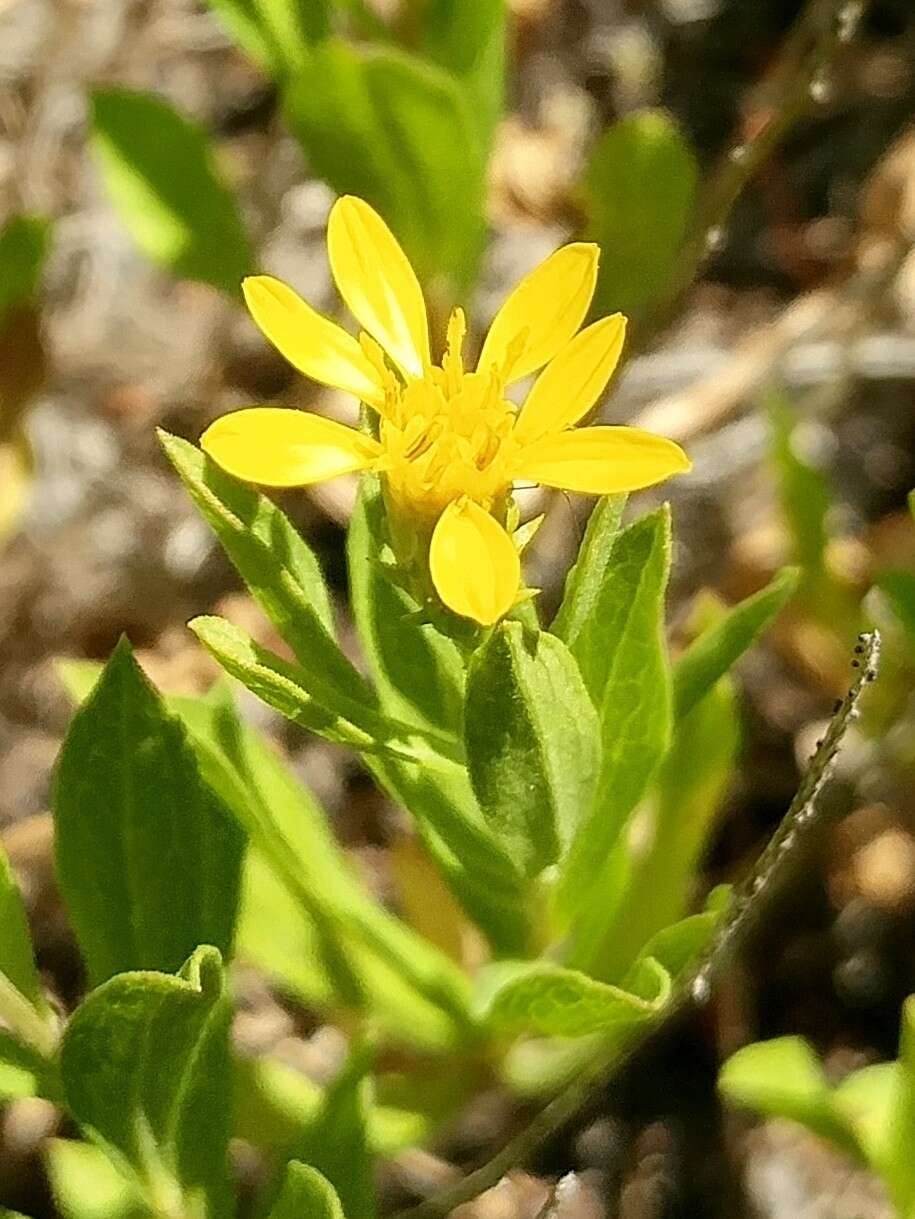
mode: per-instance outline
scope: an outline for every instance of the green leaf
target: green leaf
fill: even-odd
[[[636,318],[665,294],[689,225],[695,199],[698,170],[694,154],[675,120],[663,110],[647,110],[629,114],[609,127],[595,144],[585,169],[583,206],[585,211],[587,235],[601,244],[601,262],[594,306],[599,313],[621,311]]]
[[[634,1025],[651,1018],[663,1007],[670,995],[670,975],[656,962],[645,960],[630,979],[630,990],[597,981],[583,973],[547,962],[507,962],[485,968],[479,983],[481,1016],[492,1030],[505,1033],[529,1032],[560,1037],[580,1037],[601,1031]]]
[[[337,1077],[327,1090],[318,1116],[307,1136],[292,1154],[318,1170],[335,1189],[347,1219],[374,1219],[375,1205],[372,1156],[369,1145],[368,1122],[372,1096],[371,1070],[373,1063],[373,1054],[369,1046],[357,1043]]]
[[[502,622],[475,655],[468,676],[465,716],[465,740],[471,781],[485,817],[496,834],[529,877],[561,858],[590,807],[599,768],[598,719],[572,656],[560,640],[546,632],[529,632],[516,621]]]
[[[326,0],[208,0],[236,42],[265,70],[279,80],[307,65],[309,45],[328,36],[330,24],[330,3]]]
[[[249,837],[236,950],[266,969],[287,992],[312,1005],[365,1008],[385,1031],[400,1040],[438,1051],[453,1044],[468,1030],[467,983],[455,964],[371,898],[333,837],[323,812],[276,752],[238,718],[230,697],[218,689],[206,698],[170,698],[167,706],[183,721],[205,782],[220,796]],[[97,679],[98,667],[73,662],[59,666],[66,685],[78,699],[86,696]]]
[[[527,949],[529,934],[527,914],[523,905],[524,877],[485,822],[464,769],[445,772],[405,763],[390,757],[367,755],[363,759],[383,790],[413,816],[424,845],[457,898],[500,955],[521,953]]]
[[[99,1148],[91,1144],[74,1140],[54,1138],[45,1143],[45,1153],[51,1189],[56,1207],[64,1219],[153,1219],[152,1213],[143,1203],[138,1193]]]
[[[459,82],[449,72],[392,48],[357,49],[333,38],[312,51],[308,68],[291,81],[284,100],[287,118],[315,172],[340,193],[356,193],[372,204],[391,226],[423,280],[443,274],[459,286],[471,282],[484,242],[485,157],[470,103]]]
[[[337,1192],[326,1178],[316,1168],[293,1160],[287,1165],[286,1174],[281,1192],[269,1213],[268,1219],[347,1219]]]
[[[20,215],[11,217],[0,230],[0,326],[4,322],[8,313],[18,306],[31,301],[36,292],[49,245],[50,227],[47,221],[37,216]]]
[[[299,1147],[310,1136],[321,1113],[324,1100],[324,1090],[300,1071],[276,1059],[261,1057],[257,1058],[237,1058],[233,1065],[233,1090],[235,1098],[234,1135],[268,1152],[288,1157],[290,1147]],[[373,1106],[368,1116],[369,1142],[374,1154],[391,1156],[425,1141],[433,1128],[428,1114],[393,1106],[379,1104]]]
[[[92,96],[92,148],[113,203],[138,245],[148,257],[172,270],[179,276],[200,280],[232,294],[238,294],[242,278],[251,271],[254,257],[233,198],[220,176],[207,137],[198,125],[178,113],[163,99],[150,94],[110,88],[95,91]]]
[[[460,734],[462,729],[464,666],[459,650],[453,642],[422,619],[419,605],[391,579],[383,561],[389,549],[385,533],[383,500],[377,478],[366,476],[362,481],[358,502],[349,528],[347,550],[352,605],[361,641],[383,707],[388,714],[412,723]]]
[[[56,1052],[58,1040],[57,1029],[48,1021],[41,1026],[46,1044],[40,1047],[4,1028],[0,1028],[0,1096],[42,1096],[57,1103],[60,1098],[53,1057]],[[4,1021],[12,1026],[8,1013],[4,1011]]]
[[[849,1127],[857,1141],[861,1156],[875,1172],[889,1183],[893,1180],[894,1107],[902,1082],[902,1067],[897,1061],[872,1064],[849,1074],[833,1089],[833,1106],[836,1113]],[[904,1176],[910,1176],[910,1162],[905,1160],[903,1170]]]
[[[709,943],[725,912],[731,896],[731,886],[722,884],[712,891],[704,910],[663,927],[644,944],[639,953],[639,960],[652,959],[664,968],[675,981],[682,972],[692,964]]]
[[[825,554],[829,538],[826,521],[832,500],[831,492],[823,473],[808,462],[797,449],[796,416],[789,397],[776,387],[765,395],[764,404],[768,412],[772,438],[772,453],[782,510],[792,541],[793,559],[801,568],[808,584],[826,579]]]
[[[645,800],[640,827],[641,850],[634,856],[623,841],[615,849],[621,854],[616,891],[605,896],[607,910],[600,953],[589,963],[593,973],[613,979],[621,975],[650,938],[681,919],[691,902],[700,864],[719,815],[734,769],[740,741],[740,721],[732,684],[724,678],[678,723],[672,748],[662,764],[649,799]],[[647,948],[666,964],[664,957]]]
[[[606,901],[606,888],[599,882],[614,846],[668,748],[671,729],[671,683],[664,632],[664,599],[670,560],[670,514],[666,506],[634,523],[618,535],[608,558],[600,590],[570,647],[598,712],[602,745],[602,763],[595,800],[575,839],[559,884],[558,909],[579,914],[580,950],[587,958],[588,942],[597,924],[588,909],[592,899],[600,913]]]
[[[889,603],[891,609],[908,636],[910,643],[915,644],[915,573],[904,569],[890,569],[882,572],[876,579],[876,584]]]
[[[336,694],[323,683],[319,683],[317,697],[310,691],[311,675],[298,666],[281,658],[255,642],[244,632],[227,621],[216,616],[203,616],[192,620],[188,626],[228,673],[237,679],[259,698],[291,721],[329,740],[367,753],[386,752],[402,759],[427,765],[458,765],[457,756],[448,759],[436,752],[435,747],[450,748],[457,754],[457,746],[442,734],[431,744],[421,739],[420,730],[388,720],[361,703]]]
[[[37,1078],[33,1072],[27,1068],[5,1060],[3,1053],[4,1046],[0,1041],[0,1105],[10,1100],[37,1096],[40,1091]]]
[[[213,948],[198,948],[177,976],[151,972],[122,973],[92,992],[70,1019],[62,1044],[60,1063],[67,1107],[84,1131],[99,1143],[136,1186],[153,1210],[163,1213],[201,1213],[212,1219],[232,1213],[226,1161],[229,1127],[228,1033],[231,1014],[219,953]]]
[[[687,715],[715,684],[749,648],[781,610],[797,589],[801,574],[799,568],[784,568],[765,588],[731,608],[714,626],[699,635],[675,663],[673,671],[675,716],[679,719]]]
[[[226,954],[230,951],[237,905],[244,836],[220,799],[203,782],[182,726],[167,710],[136,664],[126,640],[120,642],[87,702],[75,715],[59,758],[54,797],[56,863],[61,890],[93,983],[132,968],[176,969],[199,942],[213,942]]]
[[[805,1039],[797,1036],[787,1036],[746,1046],[728,1059],[719,1074],[718,1087],[729,1100],[766,1116],[790,1118],[847,1150],[855,1151],[854,1141],[846,1125],[833,1110],[831,1092],[818,1057]]]
[[[893,1199],[901,1214],[907,1219],[915,1215],[915,1173],[912,1169],[912,1149],[915,1138],[915,995],[908,997],[903,1004],[899,1048],[899,1074],[887,1124],[889,1135],[884,1172]]]
[[[488,148],[504,108],[506,63],[506,0],[429,0],[424,9],[420,48],[427,57],[457,77],[462,83],[471,101],[471,112],[484,147]]]
[[[627,499],[626,495],[615,495],[601,498],[592,510],[576,561],[567,574],[563,599],[550,630],[566,643],[575,653],[580,634],[593,622],[596,605],[599,599],[621,523]]]
[[[463,662],[453,642],[419,621],[413,601],[390,581],[382,560],[387,548],[380,491],[375,479],[365,478],[350,529],[347,550],[354,617],[385,713],[421,726],[442,728],[453,733],[462,733],[464,675]],[[390,757],[365,759],[380,785],[414,817],[424,842],[459,901],[500,952],[522,952],[528,939],[521,899],[521,873],[485,823],[466,774],[457,768],[448,773],[400,763]]]
[[[36,968],[27,918],[19,890],[4,850],[0,845],[0,971],[9,981],[36,1009],[43,1010],[45,1006],[40,979]]]
[[[316,557],[283,513],[266,497],[223,472],[194,445],[160,430],[159,440],[199,512],[209,524],[256,601],[295,654],[300,666],[308,673],[309,689],[316,691],[327,688],[372,706],[376,702],[372,693],[333,639],[333,615],[327,590]]]

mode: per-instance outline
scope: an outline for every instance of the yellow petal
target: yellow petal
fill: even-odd
[[[375,368],[356,339],[334,323],[317,312],[284,283],[270,276],[257,276],[244,279],[243,290],[248,308],[255,322],[267,338],[294,367],[314,380],[354,394],[376,408],[384,403],[384,392]]]
[[[337,200],[330,214],[327,236],[330,265],[341,296],[362,326],[376,339],[405,374],[420,377],[430,361],[427,314],[421,288],[407,257],[383,220],[366,202],[354,196],[345,196]]]
[[[530,443],[549,433],[558,432],[576,423],[590,411],[604,390],[619,360],[625,338],[626,318],[618,313],[595,322],[575,336],[550,362],[537,379],[525,402],[514,431],[516,438],[523,443]]]
[[[596,426],[545,437],[523,448],[517,460],[515,477],[567,490],[595,494],[608,494],[637,490],[654,484],[691,468],[691,463],[681,448],[672,441],[638,429],[612,426]]]
[[[521,280],[496,314],[485,340],[478,367],[483,372],[495,365],[503,370],[509,383],[525,376],[546,364],[576,333],[587,312],[595,288],[599,250],[595,244],[574,242],[559,249]]]
[[[511,538],[491,515],[473,501],[461,500],[448,505],[436,525],[431,542],[429,560],[433,583],[442,602],[454,612],[486,626],[494,624],[511,609],[518,595],[521,571],[518,552]]]
[[[302,486],[369,467],[382,452],[374,440],[338,422],[307,412],[283,408],[259,407],[239,410],[218,418],[201,437],[201,448],[223,469],[241,480],[273,487]]]

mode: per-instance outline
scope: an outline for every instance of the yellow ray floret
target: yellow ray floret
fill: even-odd
[[[465,369],[462,349],[466,326],[462,310],[453,311],[441,364],[432,364],[425,302],[413,269],[390,230],[365,201],[345,196],[334,205],[327,228],[330,263],[340,294],[364,330],[358,340],[310,307],[283,283],[266,275],[247,279],[244,294],[255,323],[291,364],[316,381],[350,392],[379,413],[379,440],[308,412],[268,407],[243,409],[218,419],[202,436],[202,447],[219,465],[243,480],[275,487],[300,486],[363,469],[380,473],[388,505],[430,540],[428,571],[437,596],[452,611],[488,627],[505,615],[520,597],[521,571],[517,548],[503,525],[514,482],[523,481],[597,495],[647,488],[690,467],[688,458],[674,442],[634,428],[601,426],[569,431],[596,405],[618,363],[625,338],[625,319],[618,313],[580,329],[594,293],[599,250],[590,243],[573,243],[558,250],[521,281],[499,310],[489,330],[475,369]],[[521,410],[506,399],[506,386],[540,370]]]

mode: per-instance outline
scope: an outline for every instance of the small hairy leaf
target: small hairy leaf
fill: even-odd
[[[242,279],[253,269],[253,255],[233,198],[220,177],[206,136],[200,127],[174,110],[165,100],[150,94],[108,88],[92,93],[92,147],[112,201],[143,253],[181,276],[206,282],[233,295],[239,292]]]
[[[534,875],[561,857],[590,807],[599,766],[599,740],[597,716],[572,656],[560,640],[545,632],[530,632],[516,621],[501,622],[474,657],[468,676],[465,716],[465,737],[470,777],[483,813],[497,836],[528,875]]]
[[[632,989],[608,985],[577,971],[546,962],[507,962],[488,967],[480,981],[482,1015],[489,1027],[501,1032],[528,1032],[561,1037],[580,1037],[612,1028],[637,1024],[656,1015],[670,995],[670,976],[656,961],[644,960],[628,981]]]
[[[154,1209],[181,1214],[198,1198],[208,1219],[220,1219],[232,1211],[226,1161],[229,1127],[228,1032],[231,1012],[218,951],[205,947],[196,951],[177,975],[149,972],[121,973],[93,991],[72,1016],[63,1039],[60,1064],[67,1107],[84,1131],[96,1140],[132,1178]]]
[[[127,969],[152,968],[174,971],[200,942],[212,942],[226,955],[231,948],[238,896],[244,837],[226,806],[202,780],[182,725],[169,713],[137,665],[126,641],[120,642],[86,704],[75,715],[59,757],[54,794],[56,864],[61,890],[93,984]]]

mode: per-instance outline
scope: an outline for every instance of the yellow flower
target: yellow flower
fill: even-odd
[[[267,275],[248,278],[242,286],[251,315],[266,336],[297,369],[319,382],[350,392],[380,415],[377,440],[340,423],[303,411],[270,407],[243,409],[219,418],[202,436],[202,447],[220,466],[243,480],[273,487],[302,486],[353,471],[373,470],[381,474],[389,512],[421,536],[428,536],[428,571],[439,599],[452,611],[488,627],[505,615],[519,597],[521,573],[517,547],[505,526],[514,482],[533,482],[577,492],[604,494],[643,489],[691,466],[677,444],[637,429],[609,425],[570,431],[596,404],[618,362],[625,336],[625,317],[615,313],[579,330],[595,289],[598,247],[578,242],[559,248],[517,286],[494,317],[474,371],[464,369],[465,315],[457,308],[450,318],[442,363],[432,363],[425,301],[411,265],[384,221],[361,198],[339,198],[328,219],[329,262],[341,296],[364,330],[358,340],[310,307],[285,284]],[[506,387],[542,368],[520,411],[505,398]]]

